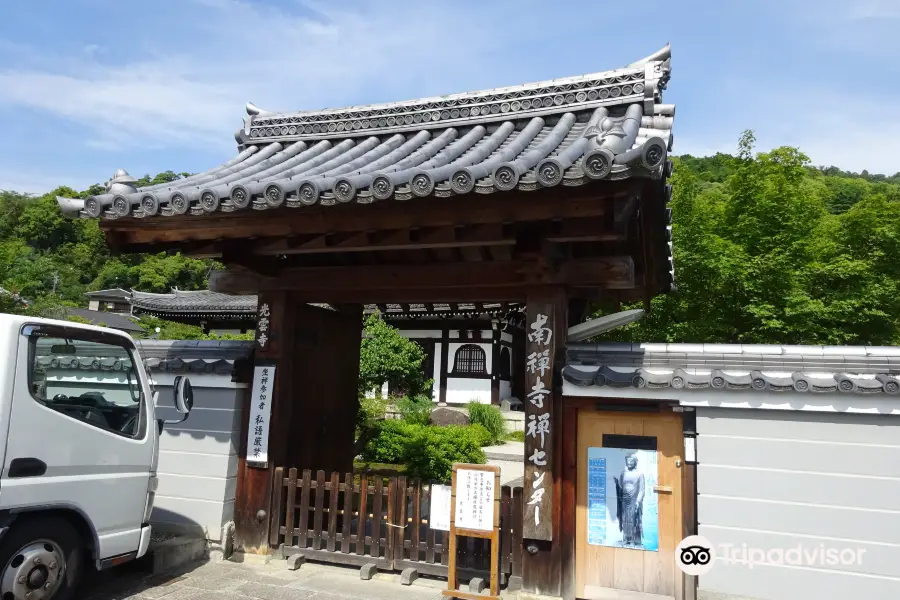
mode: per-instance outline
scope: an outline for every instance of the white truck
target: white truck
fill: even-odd
[[[101,327],[0,313],[0,503],[0,600],[68,600],[72,598],[82,570],[89,566],[102,570],[143,556],[147,552],[151,534],[149,522],[156,490],[159,435],[164,423],[155,419],[156,393],[133,340],[125,333]],[[174,405],[185,420],[193,404],[193,394],[188,379],[176,379]]]

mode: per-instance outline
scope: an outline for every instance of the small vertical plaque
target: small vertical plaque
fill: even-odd
[[[276,369],[275,364],[255,364],[253,382],[250,400],[250,419],[248,427],[247,464],[252,467],[263,468],[268,467],[268,449],[269,427]]]

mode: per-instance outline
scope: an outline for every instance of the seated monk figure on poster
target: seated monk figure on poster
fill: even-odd
[[[637,471],[637,456],[635,452],[629,452],[624,459],[626,467],[615,480],[617,496],[617,518],[622,538],[622,545],[628,547],[642,547],[642,517],[645,488],[645,479],[643,474]]]

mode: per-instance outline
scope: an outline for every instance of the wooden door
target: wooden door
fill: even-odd
[[[681,416],[674,413],[622,413],[579,410],[577,436],[576,525],[576,597],[585,600],[613,599],[658,600],[681,597],[681,575],[675,563],[674,550],[681,540],[682,522],[682,500],[681,477],[683,442]],[[627,533],[615,532],[611,535],[597,526],[606,511],[615,516],[618,501],[616,485],[602,484],[607,497],[606,507],[589,511],[588,497],[590,488],[592,501],[597,506],[599,480],[612,480],[611,476],[597,474],[609,469],[610,474],[628,473],[623,457],[629,453],[623,448],[636,447],[644,449],[634,457],[645,457],[647,465],[652,465],[653,455],[649,454],[655,445],[657,482],[644,485],[644,504],[654,505],[649,499],[655,497],[658,510],[658,549],[654,551],[622,547],[622,542],[612,543],[608,540],[616,536],[625,537]],[[643,530],[654,527],[652,522],[644,522]],[[589,526],[594,528],[589,540]],[[623,475],[614,475],[621,481]],[[604,471],[598,471],[602,463]],[[589,471],[593,478],[589,483]]]

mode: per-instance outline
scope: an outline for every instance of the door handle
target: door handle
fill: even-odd
[[[670,486],[655,486],[653,490],[657,493],[664,493],[669,494],[673,493],[673,488]]]
[[[23,477],[30,477],[41,476],[45,474],[47,469],[46,463],[36,458],[29,457],[27,458],[17,458],[12,460],[8,472],[8,477],[12,478]]]

